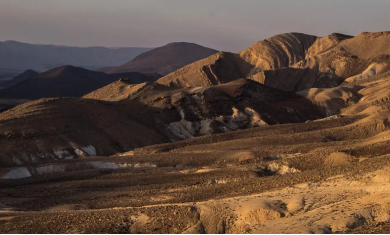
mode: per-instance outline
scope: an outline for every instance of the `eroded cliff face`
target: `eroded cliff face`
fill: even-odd
[[[338,34],[332,34],[326,37],[318,38],[308,49],[303,59],[292,65],[280,68],[264,70],[247,77],[271,87],[286,91],[299,91],[312,88],[329,88],[338,86],[343,82],[380,74],[386,72],[390,61],[386,42],[389,37],[388,33],[385,32],[381,33],[363,33],[355,37]]]
[[[240,78],[247,78],[280,90],[294,92],[312,88],[325,88],[336,87],[348,78],[361,74],[376,64],[386,68],[389,63],[388,43],[389,35],[386,31],[381,33],[363,33],[355,37],[334,33],[324,37],[318,37],[297,33],[282,34],[257,42],[245,50],[236,54],[232,53],[220,52],[205,59],[191,64],[160,79],[156,82],[174,87],[191,87],[221,84]],[[380,73],[386,70],[376,69]]]
[[[171,103],[180,114],[182,120],[170,123],[168,128],[178,137],[182,139],[189,138],[201,135],[226,132],[255,127],[280,123],[302,122],[311,119],[319,118],[323,113],[317,106],[305,100],[288,93],[277,91],[248,80],[243,79],[233,82],[205,89],[193,89],[191,93],[183,92],[172,97]]]
[[[252,45],[247,49],[239,53],[239,56],[254,67],[245,76],[251,76],[261,71],[268,70],[273,70],[291,66],[306,58],[305,57],[309,49],[318,38],[315,36],[298,33],[288,33],[282,34],[258,42]]]
[[[253,66],[245,61],[236,53],[223,52],[219,52],[209,57],[195,62],[165,76],[158,80],[157,83],[174,87],[201,87],[221,84],[229,82],[240,78],[244,78],[248,72]]]
[[[290,66],[304,59],[309,48],[316,40],[315,36],[308,35],[297,33],[289,33],[275,36],[265,40],[253,44],[249,48],[238,53],[219,52],[209,57],[184,67],[158,80],[158,83],[172,86],[173,87],[192,87],[214,85],[225,83],[240,78],[244,78],[252,76],[260,71],[277,69]]]

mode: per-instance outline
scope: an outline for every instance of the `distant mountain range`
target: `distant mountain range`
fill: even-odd
[[[132,60],[120,66],[114,67],[103,68],[99,70],[108,73],[138,72],[145,73],[157,73],[163,75],[165,75],[194,62],[200,60],[218,52],[218,51],[210,48],[204,47],[194,43],[180,42],[176,42],[162,46],[141,54]]]
[[[63,97],[72,96],[79,97],[104,86],[120,78],[127,78],[129,83],[138,83],[154,81],[161,77],[161,74],[167,74],[187,65],[216,53],[218,51],[192,43],[173,43],[145,52],[134,58],[135,52],[127,48],[118,49],[100,48],[81,48],[53,46],[41,46],[8,41],[0,45],[8,45],[2,52],[4,53],[11,48],[15,48],[8,53],[13,57],[24,57],[24,59],[19,58],[22,64],[26,61],[20,68],[24,66],[33,66],[30,68],[44,68],[39,63],[40,59],[47,60],[52,59],[52,65],[55,61],[61,60],[66,63],[68,59],[73,58],[71,64],[78,63],[85,64],[112,63],[112,61],[98,62],[99,58],[103,57],[108,61],[108,57],[96,52],[100,50],[101,54],[104,51],[117,50],[121,53],[128,50],[127,59],[132,59],[127,63],[120,66],[101,69],[102,73],[75,66],[69,65],[57,67],[43,73],[39,73],[32,69],[29,69],[11,79],[0,84],[4,89],[0,90],[0,98],[7,99],[34,99],[56,97]],[[10,71],[17,71],[11,61],[0,65],[5,67]],[[30,58],[23,55],[33,52],[34,56],[38,55],[39,58]],[[55,50],[59,51],[57,60],[51,54]],[[97,60],[94,60],[87,60],[88,55]],[[21,50],[22,47],[28,48],[31,51]],[[138,53],[146,48],[142,49],[138,48]],[[76,51],[81,53],[76,55]],[[109,52],[114,55],[113,51]],[[84,67],[91,67],[92,65]]]
[[[0,42],[0,77],[12,77],[17,75],[28,69],[32,69],[39,72],[43,72],[53,68],[62,66],[69,65],[91,69],[95,69],[103,67],[120,65],[153,48],[133,47],[110,48],[102,47],[77,47],[50,45],[40,45],[25,43],[14,41],[6,41],[4,42]]]
[[[389,102],[390,32],[362,33],[355,37],[334,33],[324,37],[295,33],[281,34],[258,42],[238,53],[219,52],[190,64],[162,77],[134,72],[119,74],[108,74],[71,66],[63,66],[37,75],[0,91],[0,99],[10,102],[14,99],[38,99],[44,97],[57,97],[72,96],[78,98],[44,99],[23,104],[0,114],[0,134],[3,138],[0,148],[5,149],[0,159],[5,164],[15,164],[14,157],[24,162],[34,162],[36,158],[24,159],[18,157],[37,153],[50,159],[60,149],[76,156],[76,150],[89,145],[96,146],[97,155],[108,155],[148,145],[253,127],[285,123],[303,122],[328,117],[343,120],[339,115],[347,115],[357,119],[373,114],[367,125],[362,125],[361,133],[366,133],[370,130],[388,130]],[[179,66],[177,61],[185,61],[186,56],[193,55],[204,47],[193,44],[174,43],[145,53],[133,60],[132,64],[145,58],[154,69],[148,72],[156,72],[164,62],[162,54],[167,53],[166,60]],[[332,134],[320,138],[327,142],[335,139]],[[41,147],[38,142],[51,143]],[[26,146],[22,150],[16,146]]]
[[[111,83],[121,78],[126,79],[130,83],[139,83],[151,81],[154,81],[160,77],[159,75],[145,75],[137,72],[133,72],[116,74],[106,74],[102,72],[91,71],[83,68],[71,66],[62,66],[40,74],[33,74],[35,72],[27,71],[9,82],[11,82],[16,79],[26,78],[29,74],[33,76],[7,88],[0,90],[0,98],[25,99],[35,100],[34,99],[57,97],[80,97],[86,94]]]

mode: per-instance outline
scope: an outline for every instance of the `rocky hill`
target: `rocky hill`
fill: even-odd
[[[335,33],[325,37],[319,38],[309,35],[294,33],[278,35],[254,44],[247,49],[237,54],[232,53],[220,52],[202,60],[196,62],[163,77],[156,82],[175,87],[192,87],[217,84],[231,81],[238,78],[248,78],[277,89],[292,92],[308,89],[313,87],[320,88],[335,87],[347,79],[360,74],[372,66],[377,64],[385,68],[389,62],[387,44],[388,32],[379,33],[363,33],[355,37]],[[380,72],[385,71],[376,69]]]
[[[181,87],[190,86],[195,86],[207,84],[219,84],[239,78],[247,78],[261,71],[272,69],[276,69],[290,66],[304,59],[308,49],[316,40],[315,36],[308,35],[297,33],[292,33],[288,34],[283,34],[255,43],[247,49],[239,53],[234,53],[220,52],[200,61],[198,61],[174,72],[158,80],[158,82],[162,84]]]
[[[145,73],[147,74],[151,73],[155,73],[165,75],[178,69],[184,66],[209,56],[217,52],[216,50],[204,47],[193,43],[180,42],[176,42],[162,46],[141,54],[132,60],[120,66],[104,68],[99,70],[108,73],[113,73],[136,72]]]

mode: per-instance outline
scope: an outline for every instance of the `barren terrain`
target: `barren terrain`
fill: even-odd
[[[346,232],[364,228],[368,231],[386,225],[389,216],[388,201],[389,150],[386,134],[389,127],[380,120],[370,121],[364,129],[353,128],[362,120],[358,118],[342,118],[302,124],[287,124],[268,127],[263,127],[230,133],[212,135],[189,140],[143,148],[106,158],[96,157],[28,165],[21,167],[3,169],[3,179],[1,183],[1,200],[2,206],[0,231],[8,233],[33,232],[80,233],[115,232],[180,233],[184,232],[231,233],[253,232],[258,233],[279,232]],[[8,178],[26,177],[26,171],[29,177],[12,181]]]
[[[124,80],[115,82],[79,98],[43,99],[23,104],[0,114],[0,163],[0,232],[5,233],[390,233],[390,113],[388,32],[364,33],[354,37],[334,33],[324,38],[301,34],[283,34],[257,43],[239,54],[221,52],[171,73],[155,82],[136,84]]]

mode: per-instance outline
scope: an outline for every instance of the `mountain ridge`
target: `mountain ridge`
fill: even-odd
[[[333,33],[324,37],[320,37],[299,33],[290,33],[280,34],[253,44],[246,49],[238,53],[220,52],[186,66],[161,78],[156,82],[175,87],[188,87],[220,84],[240,78],[248,78],[275,88],[292,92],[303,90],[314,87],[322,88],[327,87],[334,87],[340,84],[345,80],[362,72],[373,63],[389,63],[385,53],[389,54],[385,38],[389,37],[387,32],[362,33],[355,37],[337,33]],[[358,54],[352,50],[365,50],[366,57],[362,54]],[[223,71],[230,71],[227,75]],[[371,52],[369,48],[374,48]]]
[[[7,41],[5,42],[0,42],[0,69],[12,69],[17,71],[20,73],[28,69],[32,69],[40,72],[57,67],[69,64],[80,67],[84,67],[88,69],[96,69],[103,66],[112,66],[123,63],[133,58],[142,53],[152,49],[153,48],[133,47],[110,48],[102,47],[80,47],[68,46],[46,45],[42,45],[18,42],[19,41]]]
[[[17,84],[25,80],[32,78],[37,75],[39,74],[39,73],[31,69],[29,69],[27,70],[13,78],[13,79],[0,83],[0,86],[4,88],[5,87],[9,87]]]
[[[208,56],[217,52],[216,50],[210,48],[204,47],[195,43],[183,42],[172,42],[161,47],[155,48],[147,52],[141,54],[136,57],[132,60],[122,65],[116,67],[104,68],[98,70],[109,73],[127,72],[134,71],[144,73],[157,73],[163,75],[167,74],[186,65]]]
[[[49,70],[43,73],[38,74],[31,78],[23,81],[13,86],[0,90],[0,98],[27,99],[33,99],[61,97],[66,97],[71,96],[76,97],[80,97],[92,91],[102,87],[121,78],[124,79],[128,79],[128,82],[139,83],[147,81],[153,81],[160,77],[159,75],[146,75],[135,72],[116,74],[107,74],[100,72],[93,71],[78,67],[68,65]]]

